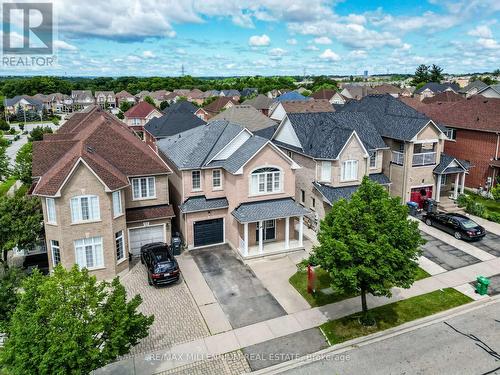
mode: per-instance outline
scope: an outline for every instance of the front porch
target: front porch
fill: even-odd
[[[436,187],[433,199],[434,198],[439,203],[444,198],[448,198],[453,200],[457,199],[459,195],[464,193],[465,185],[465,177],[468,172],[469,167],[469,163],[463,160],[460,160],[445,154],[441,154],[441,160],[439,165],[434,169],[434,173],[436,176]]]

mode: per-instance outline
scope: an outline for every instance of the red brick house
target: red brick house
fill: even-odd
[[[153,118],[160,117],[164,114],[150,103],[142,101],[132,107],[124,113],[124,121],[142,140],[144,136],[144,125]]]
[[[500,175],[500,99],[485,98],[480,96],[473,96],[468,99],[454,102],[445,102],[429,104],[421,104],[417,106],[417,110],[424,113],[436,122],[445,125],[449,130],[447,135],[449,139],[445,143],[444,152],[457,158],[470,161],[471,165],[469,173],[465,180],[465,185],[470,188],[491,187]]]

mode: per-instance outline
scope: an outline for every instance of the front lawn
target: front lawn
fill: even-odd
[[[483,204],[486,210],[486,213],[491,212],[500,214],[500,202],[498,202],[492,199],[488,199],[472,193],[469,193],[469,196],[476,202]]]
[[[358,294],[349,295],[351,294],[340,294],[336,293],[330,289],[331,281],[330,275],[327,272],[320,268],[316,268],[316,293],[310,295],[307,291],[307,271],[299,271],[289,278],[289,282],[302,296],[309,304],[312,307],[322,306],[328,304],[340,301],[349,298],[354,297]],[[416,278],[418,280],[423,279],[430,276],[427,272],[420,268],[418,268]]]
[[[355,338],[381,331],[421,318],[446,310],[471,302],[471,298],[451,288],[439,290],[433,292],[375,308],[370,310],[372,316],[375,320],[376,324],[369,327],[361,325],[359,321],[361,313],[357,313],[343,318],[327,322],[320,327],[331,345],[337,344]]]

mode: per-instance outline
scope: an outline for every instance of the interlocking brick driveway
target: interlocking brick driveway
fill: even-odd
[[[154,315],[155,319],[148,336],[132,349],[129,355],[135,355],[141,353],[146,353],[171,347],[172,345],[190,341],[204,337],[209,336],[209,332],[189,291],[183,281],[163,287],[148,286],[146,268],[139,261],[121,280],[130,297],[136,294],[141,295],[143,302],[138,309],[146,315]]]
[[[422,246],[424,256],[433,262],[439,265],[448,271],[451,270],[467,266],[480,262],[480,260],[436,238],[422,232],[422,237],[428,242]]]

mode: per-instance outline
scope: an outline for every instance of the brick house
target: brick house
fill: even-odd
[[[294,202],[296,170],[301,168],[284,153],[267,139],[254,135],[249,130],[224,120],[219,120],[158,141],[158,150],[173,172],[169,179],[171,196],[176,214],[176,225],[189,249],[203,247],[226,242],[244,258],[303,249],[303,217],[310,212]]]
[[[332,105],[328,100],[324,99],[313,99],[309,100],[287,101],[279,102],[272,110],[269,114],[270,118],[276,121],[282,121],[287,114],[294,113],[321,112],[334,112],[334,109]]]
[[[157,117],[161,117],[163,113],[155,107],[149,103],[144,101],[141,101],[135,105],[128,110],[124,114],[124,122],[142,139],[144,139],[144,125],[152,119]]]
[[[161,241],[169,242],[171,235],[171,219],[174,215],[172,207],[169,203],[168,176],[171,172],[167,165],[144,143],[139,140],[131,130],[113,116],[96,106],[92,106],[79,113],[75,113],[55,134],[46,134],[43,141],[33,142],[33,165],[34,187],[31,194],[41,197],[50,269],[60,263],[67,268],[77,264],[81,267],[85,267],[100,279],[109,279],[129,268],[129,254],[138,255],[142,245],[150,242]]]
[[[211,118],[219,113],[224,110],[238,104],[238,102],[229,97],[221,96],[209,104],[203,107],[198,109],[194,114],[204,121],[208,121]]]

